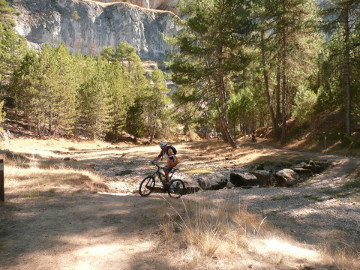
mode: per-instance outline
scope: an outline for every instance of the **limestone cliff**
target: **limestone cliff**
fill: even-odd
[[[103,2],[107,3],[112,2],[126,2],[130,3],[146,8],[151,9],[170,10],[174,11],[177,3],[180,1],[178,0],[98,0],[99,2]]]
[[[116,47],[121,41],[126,41],[137,48],[139,55],[144,59],[148,59],[161,60],[165,58],[166,51],[172,51],[173,47],[168,44],[164,41],[163,34],[173,34],[177,32],[176,26],[171,22],[171,17],[174,16],[172,12],[147,9],[128,3],[110,1],[102,2],[75,0],[39,0],[35,1],[29,0],[11,0],[9,3],[21,13],[16,19],[17,23],[16,28],[19,34],[26,38],[32,46],[38,46],[44,43],[57,45],[61,42],[65,43],[71,52],[77,53],[97,55],[102,51],[104,47],[111,46]],[[140,2],[144,3],[150,7],[150,2],[154,5],[156,1],[159,5],[165,1],[133,0],[133,2]]]

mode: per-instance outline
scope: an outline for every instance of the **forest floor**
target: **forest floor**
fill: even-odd
[[[203,191],[183,196],[181,200],[171,199],[166,194],[156,193],[146,197],[140,197],[137,192],[140,181],[155,168],[148,163],[160,152],[158,145],[111,144],[97,141],[83,142],[60,139],[39,140],[27,138],[18,138],[2,143],[2,153],[5,158],[5,202],[0,204],[0,269],[173,269],[360,269],[360,159],[356,157],[334,155],[275,148],[268,145],[263,141],[252,143],[247,139],[240,140],[238,149],[233,149],[217,140],[175,143],[181,162],[180,168],[187,185],[194,185],[191,181],[196,175],[254,166],[262,164],[296,163],[305,160],[327,160],[333,165],[320,175],[315,175],[299,186],[291,188],[278,188],[226,189],[215,191]],[[201,216],[200,209],[205,209],[207,216]],[[191,228],[189,221],[194,221],[197,225]],[[194,215],[190,214],[191,207],[195,207]],[[207,235],[198,228],[210,231]]]

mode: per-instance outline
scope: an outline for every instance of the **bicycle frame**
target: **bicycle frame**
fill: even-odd
[[[156,178],[155,176],[159,176],[158,177],[162,183],[163,184],[165,183],[162,181],[168,181],[165,179],[165,175],[161,172],[162,167],[161,167],[157,164],[153,162],[150,163],[154,165],[157,167],[156,173],[155,171],[153,174],[153,176]],[[169,175],[169,182],[170,182],[174,174],[177,170],[180,170],[176,168],[172,168],[172,169]]]
[[[161,171],[162,168],[157,164],[153,162],[150,162],[157,167],[157,170],[152,174],[144,178],[140,184],[139,188],[139,192],[142,197],[149,196],[153,191],[158,193],[158,186],[156,186],[156,182],[160,181],[163,187],[159,192],[167,192],[170,197],[176,198],[180,198],[184,193],[186,191],[184,182],[180,179],[172,179],[173,175],[179,169],[173,168],[171,171],[169,177],[169,181],[166,180],[164,175]]]

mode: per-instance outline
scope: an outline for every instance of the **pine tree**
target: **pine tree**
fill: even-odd
[[[355,58],[353,57],[355,50],[358,45],[356,39],[352,39],[353,34],[359,25],[360,2],[357,0],[328,0],[323,3],[325,20],[324,26],[327,31],[336,35],[341,40],[339,49],[342,56],[340,60],[342,68],[339,80],[340,80],[345,97],[344,106],[346,112],[346,116],[345,120],[346,124],[346,135],[350,137],[352,133],[353,95],[354,97],[353,89],[355,81],[354,79],[352,66]]]
[[[281,139],[282,143],[286,143],[287,139],[287,129],[286,122],[291,117],[292,111],[292,105],[297,90],[312,73],[317,55],[319,53],[321,42],[321,37],[317,28],[316,28],[320,21],[317,12],[316,3],[312,0],[271,0],[267,1],[259,1],[255,6],[253,15],[258,23],[257,26],[257,46],[261,55],[261,68],[263,72],[264,87],[273,124],[274,130],[280,122],[282,126],[282,132]],[[275,94],[270,95],[270,81],[273,82],[273,87]],[[270,75],[274,76],[271,81]],[[279,118],[281,114],[281,121]]]
[[[133,103],[136,96],[132,94],[130,89],[131,83],[128,77],[124,75],[124,68],[120,62],[116,61],[108,65],[106,74],[107,74],[109,86],[109,110],[110,123],[113,136],[118,137],[121,131],[123,131],[126,123],[126,114],[129,108]]]
[[[127,42],[121,42],[115,49],[111,47],[105,48],[101,55],[103,57],[109,62],[107,74],[109,85],[109,99],[111,134],[110,135],[116,138],[121,130],[127,129],[132,135],[140,135],[139,130],[142,123],[139,118],[135,120],[131,115],[139,110],[133,107],[141,106],[142,102],[138,102],[144,98],[141,98],[147,90],[149,83],[146,78],[144,69],[140,58],[137,54],[136,49]],[[131,117],[131,121],[127,121],[129,117]]]
[[[44,45],[40,53],[29,52],[22,62],[20,67],[14,73],[11,88],[11,93],[15,101],[17,109],[23,111],[28,120],[33,122],[39,135],[44,133],[49,134],[71,134],[75,120],[76,90],[78,86],[76,79],[76,74],[74,71],[74,61],[63,43],[57,49],[48,45]]]
[[[106,67],[109,63],[102,59],[96,60],[90,57],[86,57],[86,66],[87,78],[85,82],[79,87],[77,101],[77,130],[80,135],[84,133],[89,137],[94,138],[104,138],[110,127],[109,112],[108,84],[106,74]]]
[[[244,44],[247,40],[251,31],[251,22],[249,19],[249,13],[250,1],[244,0],[233,0],[189,1],[182,1],[182,7],[181,12],[186,15],[182,22],[184,29],[180,35],[176,38],[176,43],[180,49],[180,53],[174,56],[171,68],[174,73],[174,81],[181,85],[189,85],[195,88],[198,93],[197,97],[205,97],[209,98],[205,102],[211,102],[210,106],[215,106],[218,112],[219,122],[224,140],[229,143],[232,147],[236,147],[236,143],[229,130],[228,121],[228,103],[230,95],[230,89],[227,82],[233,72],[243,69],[247,62],[246,53],[244,49]]]
[[[53,90],[50,100],[53,104],[51,114],[51,120],[49,130],[52,134],[56,133],[60,131],[66,134],[72,134],[74,126],[76,113],[76,97],[78,85],[76,69],[75,71],[76,64],[73,57],[71,56],[64,43],[61,43],[54,53],[54,59],[56,60],[54,77],[49,84]]]
[[[27,52],[28,48],[25,39],[21,37],[16,33],[14,29],[15,23],[13,20],[13,15],[17,14],[16,10],[15,10],[8,5],[7,1],[3,0],[0,0],[0,87],[2,91],[1,95],[5,96],[7,95],[5,90],[10,82],[13,71],[18,67],[22,59]]]
[[[169,105],[170,101],[169,97],[166,95],[169,93],[169,89],[166,87],[165,80],[162,70],[155,69],[152,74],[151,78],[153,83],[150,94],[148,97],[147,104],[145,112],[147,116],[148,121],[148,125],[147,127],[150,139],[150,142],[152,142],[155,136],[157,131],[161,130],[162,134],[164,137],[168,134],[165,133],[170,129],[167,118],[169,114],[169,110],[167,106]]]

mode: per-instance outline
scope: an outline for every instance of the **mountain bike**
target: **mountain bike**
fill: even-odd
[[[167,192],[171,198],[179,198],[184,195],[186,191],[184,182],[180,179],[176,179],[172,180],[174,173],[180,169],[173,168],[169,175],[170,181],[167,181],[165,175],[161,171],[162,168],[159,165],[152,161],[151,164],[157,167],[157,170],[153,174],[148,176],[144,178],[140,184],[139,189],[139,194],[143,197],[149,196],[153,192]]]

